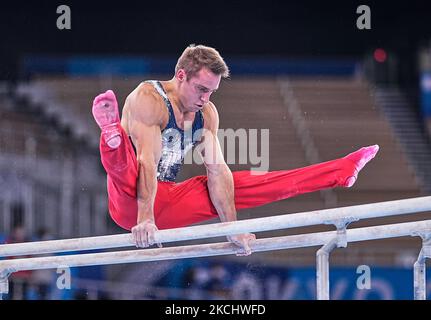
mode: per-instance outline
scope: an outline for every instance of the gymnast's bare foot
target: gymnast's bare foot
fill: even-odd
[[[356,182],[359,171],[363,169],[363,168],[369,161],[373,159],[379,150],[379,145],[373,145],[372,146],[364,147],[352,153],[351,153],[343,158],[348,159],[354,163],[356,168],[353,175],[347,178],[344,187],[351,187]]]

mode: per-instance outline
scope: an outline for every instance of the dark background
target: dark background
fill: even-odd
[[[3,2],[0,6],[1,65],[0,70],[2,79],[14,78],[22,55],[33,53],[48,53],[60,56],[80,53],[91,54],[138,54],[178,56],[187,44],[200,43],[216,47],[225,56],[239,56],[334,57],[360,57],[377,47],[382,47],[404,59],[404,65],[409,68],[417,56],[417,48],[431,39],[431,1],[405,1],[401,2],[381,1],[278,1],[274,0],[256,1],[139,1],[124,0],[112,2],[94,1],[66,1],[23,1]],[[72,25],[72,30],[57,30],[56,25],[57,16],[56,7],[62,4],[70,5]],[[371,30],[357,30],[356,25],[356,9],[361,3],[371,7]]]

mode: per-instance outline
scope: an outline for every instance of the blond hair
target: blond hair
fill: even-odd
[[[196,45],[192,44],[187,47],[181,55],[178,60],[175,69],[175,74],[180,69],[185,69],[188,79],[195,75],[204,67],[208,68],[212,72],[217,75],[221,75],[222,78],[228,78],[230,74],[229,68],[228,67],[219,53],[216,49],[202,45]]]

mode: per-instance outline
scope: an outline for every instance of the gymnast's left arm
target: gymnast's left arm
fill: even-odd
[[[210,101],[204,113],[204,118],[205,122],[202,137],[202,142],[199,148],[207,171],[208,183],[208,187],[210,198],[222,222],[237,221],[237,214],[234,199],[234,183],[232,173],[224,160],[217,134],[219,119],[217,111]],[[247,255],[251,254],[250,242],[254,241],[256,238],[254,234],[248,233],[244,234],[228,236],[228,240],[243,249],[238,255]]]

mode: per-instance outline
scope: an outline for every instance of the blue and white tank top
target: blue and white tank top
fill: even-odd
[[[162,144],[161,157],[157,169],[157,179],[160,181],[166,181],[175,182],[178,173],[184,161],[184,157],[188,151],[200,141],[204,124],[203,114],[200,109],[195,115],[191,130],[185,131],[177,126],[177,125],[172,105],[163,87],[159,81],[150,80],[145,82],[151,83],[163,99],[169,112],[169,120],[166,126],[162,131]]]

